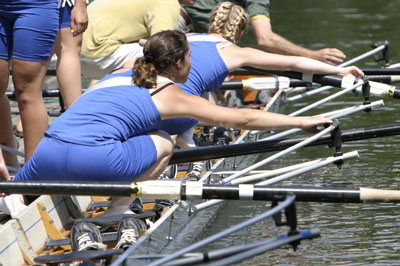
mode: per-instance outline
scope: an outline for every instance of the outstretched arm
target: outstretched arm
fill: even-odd
[[[362,71],[355,66],[342,68],[330,65],[310,58],[295,56],[289,56],[281,55],[265,52],[261,50],[247,47],[242,48],[236,45],[232,45],[220,50],[220,54],[228,68],[229,72],[244,66],[249,66],[272,70],[288,70],[301,72],[309,74],[335,74],[346,75],[351,74],[357,77],[364,75]]]
[[[279,130],[291,128],[299,128],[313,132],[317,131],[317,126],[332,123],[331,119],[318,116],[309,118],[290,117],[286,115],[252,109],[248,109],[230,108],[218,106],[201,97],[190,95],[185,93],[177,86],[171,86],[152,97],[160,113],[162,120],[167,119],[183,117],[191,118],[215,125],[233,128],[263,130]]]
[[[336,63],[342,63],[346,56],[343,52],[335,48],[328,48],[317,50],[310,50],[295,44],[286,39],[272,31],[271,23],[268,19],[264,18],[258,18],[250,21],[254,29],[257,40],[258,46],[262,48],[266,49],[272,52],[280,54],[289,55],[302,56],[307,57],[330,64],[334,65]]]

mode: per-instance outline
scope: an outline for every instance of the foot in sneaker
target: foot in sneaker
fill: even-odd
[[[198,181],[199,180],[201,176],[201,172],[203,171],[203,167],[204,163],[202,162],[193,162],[192,165],[191,169],[186,176],[188,180]]]
[[[177,165],[175,164],[171,165],[168,165],[161,175],[157,178],[160,180],[172,179],[176,178],[177,174]]]
[[[123,218],[122,218],[119,224],[118,231],[118,242],[116,246],[115,245],[115,249],[126,249],[130,247],[131,245],[135,243],[139,236],[141,230],[143,230],[147,229],[145,222],[139,219],[131,217],[125,217]]]
[[[13,194],[8,196],[2,197],[0,197],[0,211],[1,211],[9,215],[13,218],[17,217],[18,213],[19,215],[23,210],[27,208],[27,206],[23,203],[23,199],[22,195],[17,194]]]
[[[92,223],[86,222],[77,222],[72,226],[71,233],[71,243],[73,251],[90,250],[105,250],[107,246],[102,243],[102,238],[101,233],[98,227]]]

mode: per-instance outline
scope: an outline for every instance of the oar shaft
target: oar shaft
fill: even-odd
[[[222,146],[205,147],[193,148],[175,151],[171,160],[170,159],[170,164],[204,160],[226,157],[230,157],[251,154],[276,151],[283,150],[306,139],[304,138],[295,138],[297,139],[279,140],[270,140],[245,143]],[[342,141],[346,142],[381,137],[396,135],[400,135],[400,124],[393,124],[382,126],[358,129],[342,131]],[[307,145],[308,146],[314,146],[328,144],[332,143],[331,137],[327,135]]]
[[[58,182],[36,181],[0,181],[0,191],[9,194],[53,195],[77,195],[110,196],[130,196],[132,193],[131,185],[126,183],[109,183],[69,182]]]
[[[300,187],[302,186],[296,187],[292,186],[288,187],[263,186],[243,185],[239,185],[231,187],[223,186],[205,186],[203,190],[203,198],[212,199],[218,199],[239,200],[243,199],[254,200],[261,200],[270,201],[276,199],[281,199],[287,195],[287,193],[293,193],[296,197],[296,201],[307,202],[326,202],[359,203],[361,202],[360,197],[360,188],[334,188]],[[250,188],[253,188],[253,195],[249,197]]]
[[[278,199],[281,200],[289,193],[296,195],[296,201],[309,202],[335,202],[350,203],[373,202],[400,202],[400,191],[396,190],[389,190],[366,188],[323,187],[301,186],[273,186],[242,184],[238,185],[219,185],[203,184],[200,182],[184,182],[172,180],[163,181],[159,180],[155,181],[148,181],[136,183],[101,183],[51,182],[39,181],[35,182],[17,181],[0,181],[0,191],[8,194],[55,195],[83,195],[87,196],[91,195],[110,196],[127,196],[147,198],[158,198],[179,200],[194,199],[212,199],[235,200],[258,200],[269,201]]]
[[[292,71],[284,71],[266,70],[250,67],[245,67],[256,71],[261,74],[272,74],[276,75],[283,76],[294,79],[299,79],[307,81],[335,87],[339,87],[343,88],[349,86],[347,79],[341,76],[323,75],[306,75],[303,73]],[[389,87],[387,89],[392,91],[389,96],[399,100],[400,97],[400,87]]]

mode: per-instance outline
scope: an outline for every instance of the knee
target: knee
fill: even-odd
[[[157,131],[157,132],[150,134],[157,148],[157,152],[159,157],[172,157],[174,146],[173,142],[169,134],[163,131]]]
[[[174,143],[171,137],[167,132],[161,131],[159,132],[161,137],[165,143],[164,142],[165,147],[165,151],[168,155],[172,156],[172,154],[174,150]]]

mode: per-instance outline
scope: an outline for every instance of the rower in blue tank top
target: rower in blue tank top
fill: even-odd
[[[227,46],[232,45],[232,43],[220,37],[216,37],[206,34],[192,34],[187,37],[190,45],[191,53],[190,59],[192,63],[192,67],[186,82],[178,84],[186,93],[193,95],[200,96],[206,92],[213,92],[219,89],[229,73],[228,69],[219,52],[219,50]],[[172,135],[181,134],[193,128],[198,122],[198,120],[184,118],[175,119],[162,121],[160,129],[165,131]],[[193,138],[189,135],[189,139]]]
[[[162,104],[157,104],[153,101],[153,97],[162,97],[161,91],[175,84],[162,73],[171,72],[165,70],[173,67],[178,60],[180,65],[185,66],[178,78],[172,77],[177,81],[185,81],[190,68],[189,51],[185,35],[174,31],[169,31],[154,37],[155,54],[159,50],[161,55],[144,62],[144,59],[138,60],[138,66],[147,76],[146,69],[147,65],[152,65],[152,74],[159,72],[156,81],[154,76],[144,78],[135,85],[131,74],[128,83],[124,81],[119,82],[114,79],[112,86],[93,86],[72,105],[69,109],[53,122],[32,157],[17,174],[14,180],[51,180],[88,181],[105,181],[130,182],[133,178],[141,176],[146,170],[152,170],[143,178],[147,179],[156,173],[160,174],[165,167],[172,153],[173,147],[170,137],[166,133],[153,130],[159,125],[162,118],[158,109]],[[119,76],[124,77],[126,73],[117,73],[105,77],[100,83]],[[177,47],[168,47],[169,51],[165,52],[165,46],[174,40],[178,43]],[[158,61],[164,62],[168,60],[168,64],[163,64],[157,72]],[[160,167],[160,161],[165,161]]]
[[[248,23],[248,16],[243,8],[231,2],[222,2],[215,7],[210,16],[208,34],[197,34],[189,35],[188,38],[192,52],[191,56],[192,64],[192,69],[189,74],[188,81],[183,84],[178,84],[186,92],[193,95],[200,95],[204,92],[211,92],[220,88],[224,80],[229,73],[244,66],[258,67],[265,69],[290,70],[316,74],[340,72],[340,69],[314,60],[301,57],[277,55],[269,53],[256,49],[248,47],[239,47],[237,44],[243,35]],[[173,119],[175,120],[162,121],[161,129],[173,134],[179,134],[177,140],[177,144],[183,148],[196,146],[193,140],[193,127],[197,121],[188,119]],[[360,76],[364,74],[358,69],[352,67],[348,69],[343,69],[342,75],[349,74],[356,76]]]
[[[186,93],[174,83],[185,83],[191,68],[189,45],[184,34],[177,31],[164,31],[151,36],[143,48],[144,56],[135,61],[132,78],[124,70],[116,71],[123,73],[108,76],[75,101],[69,109],[53,122],[31,158],[15,176],[15,181],[46,180],[60,181],[119,182],[143,181],[158,178],[167,166],[173,154],[174,146],[170,135],[164,131],[157,129],[160,121],[185,117],[216,125],[237,128],[261,130],[277,130],[294,127],[316,132],[318,126],[333,122],[323,117],[301,118],[249,109],[241,109],[218,106],[201,97]],[[361,71],[355,67],[338,68],[315,61],[305,65],[304,69],[324,69],[332,74],[347,74],[352,73],[362,75]],[[125,197],[113,197],[111,209],[120,205],[126,208],[132,200]],[[235,46],[236,52],[240,54],[241,48]],[[235,45],[231,45],[222,50],[230,49]],[[125,84],[127,75],[130,83]],[[289,59],[281,58],[284,63]],[[115,82],[119,78],[123,83]],[[156,81],[158,77],[165,79]],[[11,210],[5,210],[8,214]]]
[[[183,91],[191,95],[200,96],[205,92],[212,92],[219,89],[229,73],[227,68],[218,51],[224,47],[231,45],[232,43],[222,38],[211,36],[207,34],[192,34],[187,37],[190,46],[191,54],[190,58],[192,65],[189,75],[185,83],[177,83],[178,86],[182,88]],[[190,129],[199,122],[198,120],[186,118],[163,120],[160,125],[153,125],[152,129],[165,131],[171,135],[180,134]],[[93,86],[96,88],[111,86],[116,82],[123,84],[132,84],[133,69],[124,72],[111,74],[106,76]],[[222,42],[225,44],[217,46],[217,44]]]
[[[159,112],[153,101],[148,89],[133,85],[116,85],[91,91],[80,97],[66,112],[53,122],[35,152],[33,157],[17,175],[15,180],[52,180],[56,177],[62,180],[110,181],[110,177],[114,177],[113,181],[124,181],[128,182],[155,163],[157,156],[157,150],[151,138],[146,133],[161,121]],[[164,83],[169,80],[159,79],[157,83]]]

